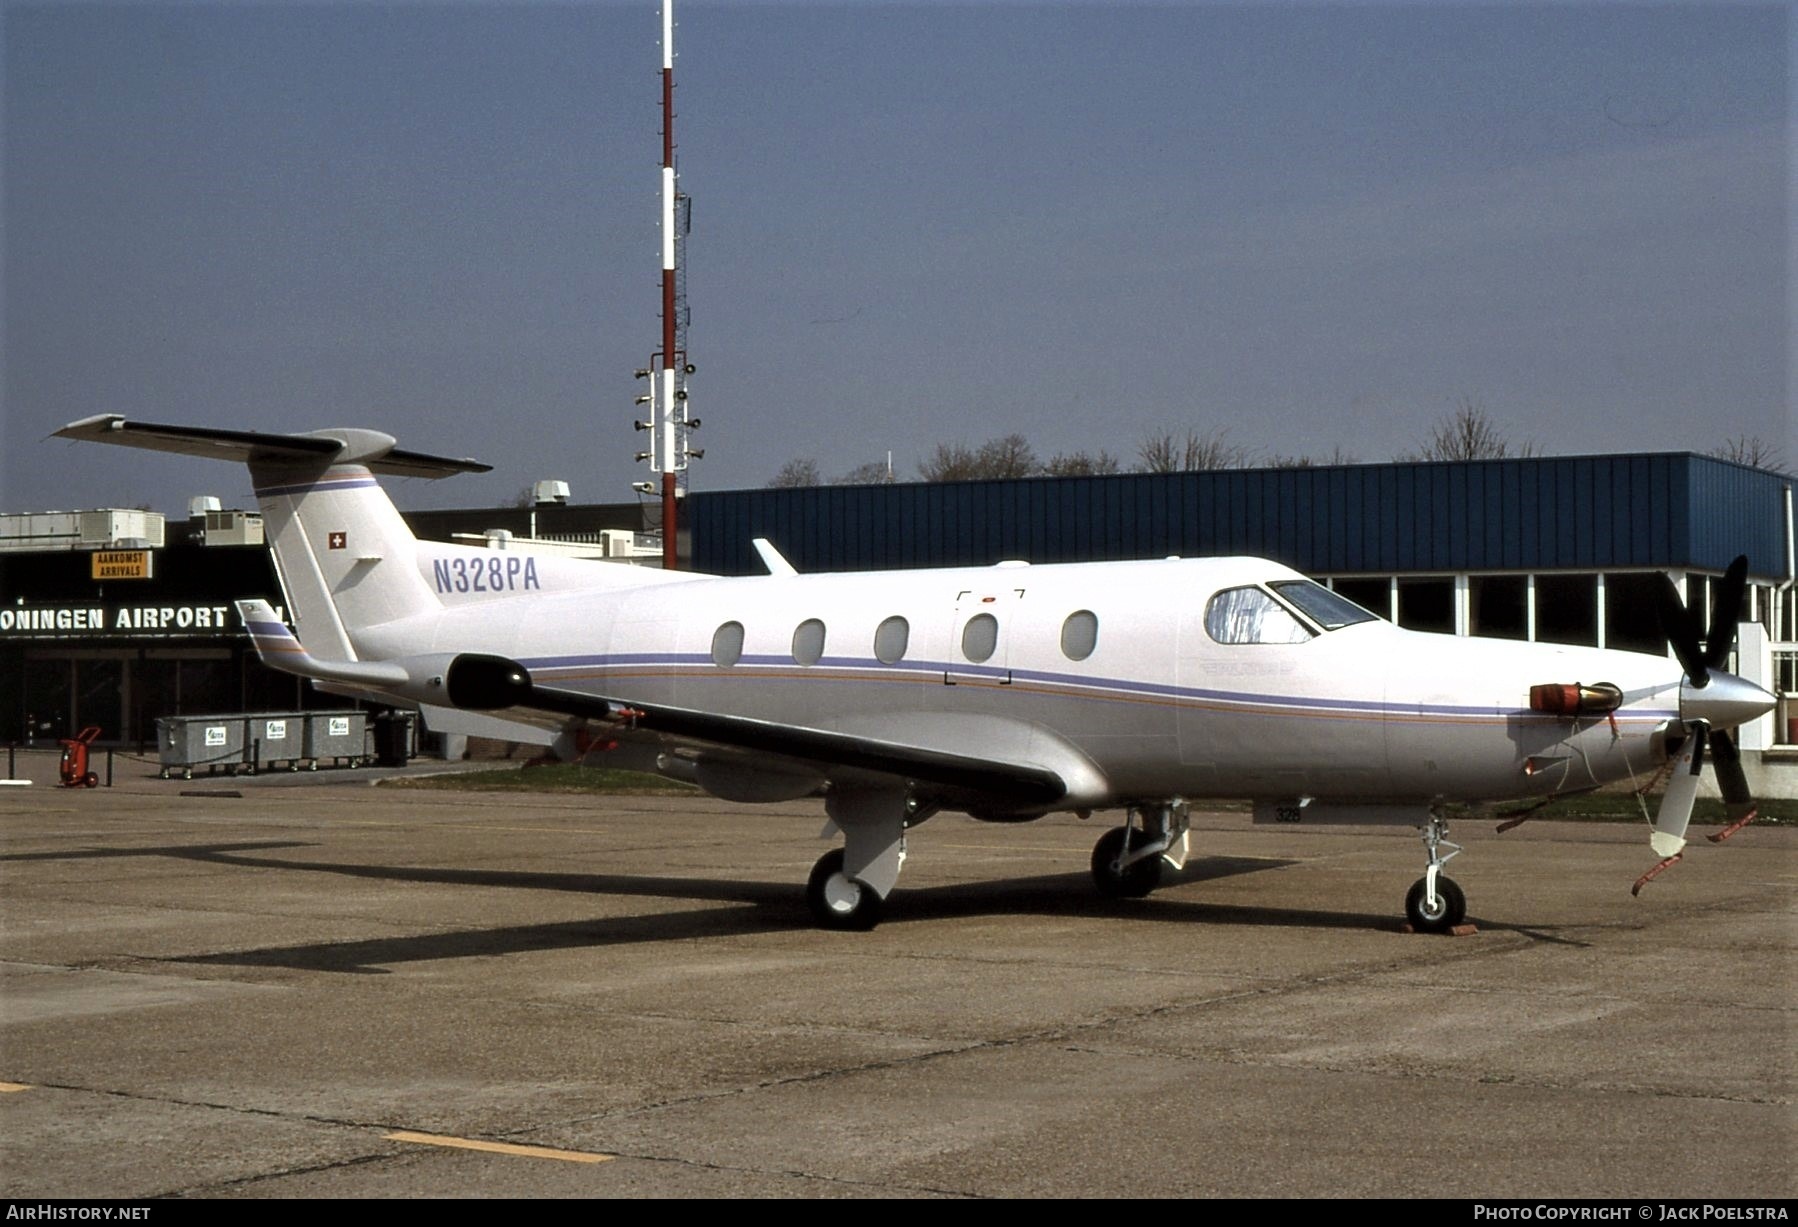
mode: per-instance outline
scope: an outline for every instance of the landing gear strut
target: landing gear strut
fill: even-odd
[[[1447,822],[1438,815],[1432,813],[1428,825],[1421,829],[1429,860],[1425,876],[1413,884],[1406,896],[1405,909],[1407,917],[1414,929],[1420,932],[1446,933],[1463,923],[1466,913],[1465,895],[1456,883],[1441,872],[1444,865],[1463,850],[1461,846],[1447,840]],[[1450,849],[1445,856],[1440,850],[1444,848]]]
[[[841,930],[869,930],[878,924],[884,912],[884,901],[894,887],[905,856],[905,827],[928,816],[928,811],[919,810],[902,792],[830,792],[825,807],[833,824],[845,834],[844,848],[824,854],[813,868],[806,889],[807,905],[820,927]]]
[[[1091,860],[1091,870],[1097,890],[1107,898],[1142,898],[1160,886],[1164,860],[1178,870],[1185,864],[1189,815],[1185,802],[1177,798],[1158,806],[1133,808],[1125,825],[1108,830],[1096,843]],[[1141,827],[1134,825],[1140,817]]]

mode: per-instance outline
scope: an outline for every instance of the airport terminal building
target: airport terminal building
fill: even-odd
[[[1798,766],[1798,585],[1794,585],[1793,477],[1692,453],[1362,465],[704,492],[686,499],[682,556],[693,569],[720,574],[760,573],[750,540],[766,536],[801,570],[852,570],[1237,554],[1268,556],[1322,581],[1364,606],[1412,629],[1665,652],[1650,590],[1664,571],[1679,583],[1689,604],[1708,606],[1710,585],[1739,553],[1750,560],[1737,671],[1780,695],[1780,709],[1742,736],[1743,749]],[[212,509],[165,530],[117,512],[0,517],[0,697],[0,741],[52,740],[94,723],[106,741],[130,743],[152,736],[157,715],[315,707],[320,696],[257,663],[231,602],[246,595],[283,602],[256,514]],[[533,510],[498,508],[409,514],[419,535],[510,549],[576,551],[626,562],[656,556],[654,507],[544,504]]]

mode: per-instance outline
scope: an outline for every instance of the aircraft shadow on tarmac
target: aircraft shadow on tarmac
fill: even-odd
[[[724,906],[611,917],[166,957],[160,961],[221,966],[261,966],[357,974],[387,974],[392,965],[455,958],[815,929],[798,883],[664,876],[462,869],[300,861],[256,854],[318,846],[293,840],[243,843],[88,849],[0,856],[0,862],[125,857],[165,857],[201,863],[410,883],[714,901]],[[1216,926],[1320,928],[1397,932],[1401,923],[1392,915],[1212,903],[1179,897],[1180,887],[1296,864],[1283,859],[1214,857],[1196,859],[1178,874],[1169,871],[1158,894],[1141,900],[1109,900],[1095,894],[1086,873],[1064,873],[899,890],[885,925],[1003,915],[1151,919],[1158,923],[1188,922]],[[1533,927],[1486,925],[1547,942],[1576,944]],[[867,940],[851,933],[842,940]]]

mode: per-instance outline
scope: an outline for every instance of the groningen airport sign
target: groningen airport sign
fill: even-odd
[[[22,604],[0,604],[0,639],[205,638],[241,638],[245,633],[240,617],[231,605],[191,604],[86,603],[66,605],[30,605]],[[276,616],[285,620],[284,611],[277,605]]]

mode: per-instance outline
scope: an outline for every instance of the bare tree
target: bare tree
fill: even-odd
[[[1463,397],[1452,414],[1437,422],[1417,453],[1398,455],[1397,460],[1458,461],[1529,457],[1537,454],[1536,444],[1528,441],[1514,447],[1479,400],[1473,397]]]
[[[1278,469],[1303,468],[1346,465],[1357,463],[1357,459],[1338,444],[1327,457],[1316,457],[1306,454],[1291,455],[1283,453],[1270,453],[1263,463],[1263,467]]]
[[[937,445],[930,457],[918,466],[921,479],[931,482],[1026,477],[1040,473],[1042,468],[1027,440],[1019,433],[987,441],[976,449],[962,443]]]
[[[1219,428],[1204,432],[1189,428],[1183,438],[1170,432],[1145,437],[1138,446],[1139,471],[1154,473],[1186,472],[1241,468],[1247,460],[1246,448],[1228,442],[1226,429]]]
[[[1080,451],[1069,453],[1059,453],[1043,465],[1041,470],[1046,476],[1080,476],[1114,474],[1120,471],[1119,460],[1101,448],[1096,454]]]
[[[505,505],[511,508],[527,510],[536,505],[534,487],[526,485]]]
[[[1781,449],[1757,436],[1738,435],[1706,453],[1712,457],[1776,473],[1785,473],[1789,471]]]
[[[975,451],[964,443],[947,444],[939,443],[928,458],[919,465],[919,477],[928,482],[971,480],[981,475],[976,472],[977,460]]]
[[[978,456],[984,476],[992,478],[1015,478],[1031,476],[1041,472],[1041,465],[1028,441],[1020,434],[1013,434],[991,440],[981,446]]]
[[[790,488],[813,487],[824,484],[816,461],[810,457],[790,459],[767,484],[767,488]]]
[[[840,485],[863,485],[884,484],[893,480],[888,462],[881,460],[875,460],[857,466],[838,478],[833,484]]]

